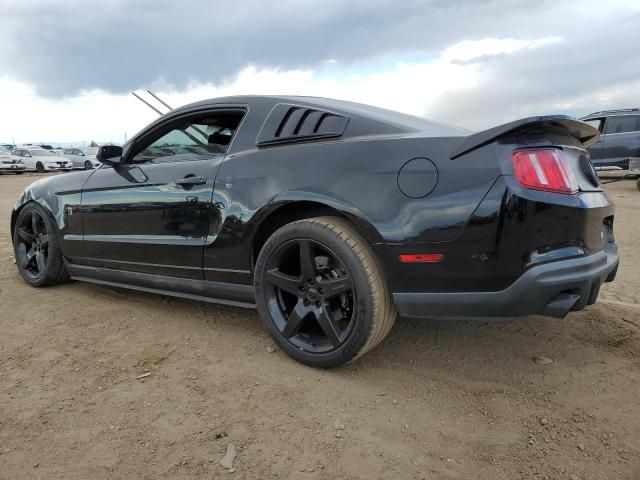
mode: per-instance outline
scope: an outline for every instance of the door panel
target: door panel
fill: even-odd
[[[82,214],[84,234],[85,258],[76,260],[81,263],[110,268],[191,278],[202,278],[202,250],[212,221],[219,217],[219,212],[212,206],[211,199],[215,177],[223,156],[211,159],[181,162],[132,164],[127,164],[113,168],[104,167],[95,171],[84,186],[82,194]],[[184,177],[197,178],[195,182],[179,184]]]
[[[625,170],[628,169],[629,158],[637,156],[640,149],[640,132],[629,132],[627,133],[622,133],[606,135],[606,142],[603,149],[602,160],[599,166],[611,166],[618,167]]]
[[[588,152],[594,167],[599,167],[602,159],[602,154],[605,143],[605,136],[601,135],[598,141],[588,147]]]
[[[602,153],[605,142],[605,136],[602,134],[604,130],[605,124],[605,120],[604,116],[599,118],[593,118],[585,121],[590,125],[597,129],[601,132],[601,135],[597,141],[593,144],[588,147],[588,151],[593,165],[598,168],[602,158]]]
[[[619,115],[607,118],[605,140],[600,167],[616,167],[624,170],[628,169],[629,159],[638,155],[638,150],[640,150],[640,115]]]

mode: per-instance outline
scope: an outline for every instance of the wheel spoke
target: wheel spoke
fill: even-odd
[[[36,262],[38,270],[39,274],[40,273],[44,272],[46,262],[46,258],[43,252],[42,251],[38,251],[35,255]]]
[[[353,289],[353,283],[350,277],[346,274],[340,277],[323,280],[319,282],[319,286],[324,290],[324,294],[325,298],[327,298],[349,291]]]
[[[322,306],[322,307],[319,313],[316,313],[316,317],[319,325],[333,346],[336,347],[340,345],[340,341],[341,333],[334,319],[333,313],[327,304]]]
[[[23,228],[18,228],[17,233],[19,237],[20,238],[25,242],[29,244],[33,243],[34,240],[34,236]]]
[[[27,246],[23,243],[19,243],[18,245],[18,249],[16,259],[16,261],[20,260],[22,265],[27,256]]]
[[[304,306],[303,301],[299,300],[292,311],[289,315],[287,319],[287,323],[282,331],[283,336],[290,338],[298,333],[299,333],[302,321],[306,316],[309,312],[308,307]]]
[[[37,235],[40,231],[38,217],[37,212],[36,214],[35,210],[31,212],[31,218],[32,234]]]
[[[27,268],[35,258],[35,250],[32,248],[26,252],[24,264],[24,268]]]
[[[49,234],[45,234],[41,236],[40,240],[40,244],[42,248],[46,248],[48,245],[49,240],[48,235]]]
[[[274,269],[267,272],[266,280],[273,285],[280,289],[292,294],[296,294],[300,293],[298,289],[302,279],[285,274],[281,272],[277,269]]]
[[[311,279],[315,281],[317,268],[316,264],[315,257],[312,252],[312,249],[309,240],[300,240],[299,243],[300,257],[300,261],[301,273],[304,279]]]

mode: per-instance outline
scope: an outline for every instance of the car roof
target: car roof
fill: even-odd
[[[23,146],[25,147],[17,147],[17,149],[27,150],[32,151],[49,151],[41,147],[27,146]]]
[[[250,106],[255,105],[269,106],[273,107],[278,104],[282,103],[319,108],[355,116],[365,117],[372,120],[403,127],[413,130],[423,131],[433,135],[443,134],[448,135],[468,135],[472,132],[462,128],[391,110],[355,102],[320,97],[306,96],[250,95],[239,95],[207,99],[177,108],[171,113],[212,105],[236,105],[241,104]]]
[[[621,115],[635,115],[640,114],[640,108],[630,108],[626,109],[609,110],[594,112],[581,118],[584,120],[593,117],[611,116],[614,115],[618,116]]]

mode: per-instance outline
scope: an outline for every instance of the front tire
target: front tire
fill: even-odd
[[[14,255],[19,272],[25,281],[35,287],[43,287],[66,282],[70,278],[64,264],[62,254],[60,236],[53,219],[43,207],[34,201],[25,205],[20,211],[16,220],[13,239]]]
[[[89,170],[93,169],[93,167],[92,163],[88,160],[86,162],[85,160],[84,166],[85,170]]]
[[[43,164],[41,162],[37,162],[36,167],[36,171],[40,173],[41,173],[45,172],[45,168]]]
[[[285,352],[296,360],[309,366],[327,368],[338,366],[356,359],[378,345],[387,335],[395,321],[396,313],[388,285],[369,245],[346,221],[338,217],[319,217],[294,222],[280,228],[266,241],[257,260],[255,274],[256,303],[263,323],[273,338]]]

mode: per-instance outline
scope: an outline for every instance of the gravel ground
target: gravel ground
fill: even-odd
[[[503,324],[399,320],[386,341],[355,364],[329,371],[314,370],[295,363],[274,347],[254,312],[79,283],[34,290],[21,281],[14,265],[9,236],[9,212],[18,194],[36,175],[0,176],[0,479],[204,478],[273,479],[522,479],[640,479],[640,194],[631,180],[612,183],[605,188],[618,204],[615,229],[621,249],[621,266],[617,282],[604,286],[599,303],[562,320],[530,317]],[[237,452],[231,470],[219,464],[230,444]],[[534,362],[534,357],[548,357],[554,363]]]

